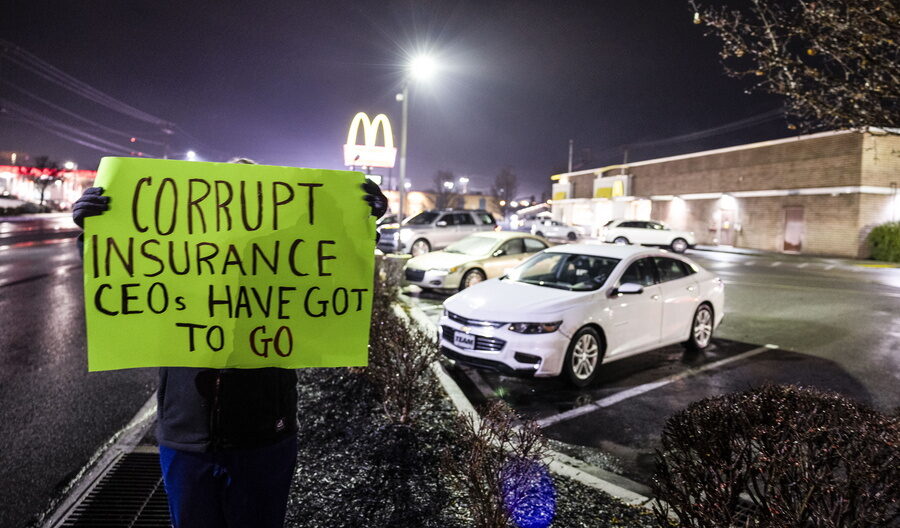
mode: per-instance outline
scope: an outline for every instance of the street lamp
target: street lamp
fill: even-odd
[[[188,150],[186,154],[186,159],[190,161],[194,161],[197,159],[197,155],[195,151],[191,150]]]
[[[75,169],[76,168],[76,164],[72,161],[65,161],[64,166],[65,170],[69,170],[70,171]]]
[[[404,80],[402,92],[396,96],[396,100],[402,103],[401,139],[400,152],[399,183],[399,219],[404,219],[406,196],[406,172],[408,125],[408,105],[410,80],[421,81],[427,81],[433,76],[437,69],[437,65],[432,57],[425,55],[418,55],[411,58],[407,67],[406,76]]]
[[[448,190],[452,190],[454,186],[454,183],[450,181],[445,181],[443,184],[444,187]]]
[[[469,177],[460,177],[459,180],[460,186],[461,184],[462,189],[461,193],[466,195],[467,191],[467,185],[469,181]]]

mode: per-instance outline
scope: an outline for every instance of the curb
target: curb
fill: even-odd
[[[548,448],[548,457],[545,461],[552,472],[572,479],[590,487],[600,490],[626,504],[652,510],[656,501],[644,494],[649,491],[647,487],[639,483],[591,465],[559,452]],[[473,419],[476,426],[480,425],[480,416],[458,385],[445,371],[439,360],[431,364],[432,371],[459,413]],[[410,313],[403,313],[414,323],[433,332],[437,330],[425,313],[416,305],[403,302]],[[397,312],[404,312],[401,308]]]
[[[124,428],[119,431],[109,440],[107,444],[99,449],[92,458],[73,479],[64,492],[65,495],[53,509],[39,524],[42,528],[53,528],[61,526],[73,509],[87,496],[106,473],[120,457],[137,449],[142,439],[149,429],[155,422],[157,406],[156,390],[149,398]]]

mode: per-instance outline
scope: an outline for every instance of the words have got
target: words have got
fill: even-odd
[[[189,235],[238,230],[251,232],[270,227],[276,231],[287,206],[302,194],[308,226],[316,226],[316,191],[325,185],[321,183],[296,183],[297,193],[291,184],[283,181],[257,182],[188,179],[186,189],[179,190],[177,181],[164,177],[153,193],[154,180],[148,176],[136,182],[131,205],[131,223],[142,238],[91,235],[92,275],[95,280],[124,271],[130,278],[139,275],[150,278],[165,274],[197,276],[234,275],[261,277],[269,276],[330,277],[338,258],[334,253],[336,241],[323,239],[310,241],[300,238],[251,242],[240,247],[232,243],[220,244],[208,241],[164,240],[176,232],[181,222]],[[225,315],[229,318],[277,316],[280,320],[291,318],[284,307],[293,304],[297,288],[284,286],[210,286],[204,303],[210,317]],[[144,308],[159,315],[171,308],[180,311],[186,309],[184,297],[171,295],[163,282],[154,282],[139,293],[140,284],[121,284],[117,300],[110,284],[101,284],[95,292],[94,303],[98,311],[107,315],[144,313]],[[324,293],[317,285],[300,292],[303,313],[310,317],[322,317],[329,314],[339,315],[363,309],[362,295],[369,289],[339,287]],[[144,198],[156,201],[151,214],[139,206]],[[172,202],[174,206],[164,213],[162,204]],[[179,195],[187,200],[179,203]]]

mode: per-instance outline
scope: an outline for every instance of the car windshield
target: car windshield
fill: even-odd
[[[423,212],[407,219],[402,223],[405,225],[421,225],[430,224],[438,217],[440,213],[434,212]]]
[[[458,241],[447,247],[444,251],[450,253],[455,253],[476,256],[486,255],[490,253],[491,248],[498,242],[495,238],[482,236],[469,236]]]
[[[600,288],[606,281],[612,271],[618,263],[619,259],[597,256],[550,252],[546,252],[538,254],[510,272],[507,277],[508,280],[541,286],[576,291],[591,291]]]

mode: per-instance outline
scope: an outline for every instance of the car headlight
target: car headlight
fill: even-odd
[[[453,267],[448,268],[442,267],[436,268],[432,268],[433,271],[444,272],[449,273],[453,273],[459,270],[461,266],[455,266]]]
[[[400,238],[400,234],[399,232],[395,232],[394,234],[393,232],[393,239],[396,240]]]
[[[511,323],[507,329],[511,331],[524,334],[539,334],[556,332],[561,325],[562,321],[550,323]]]

